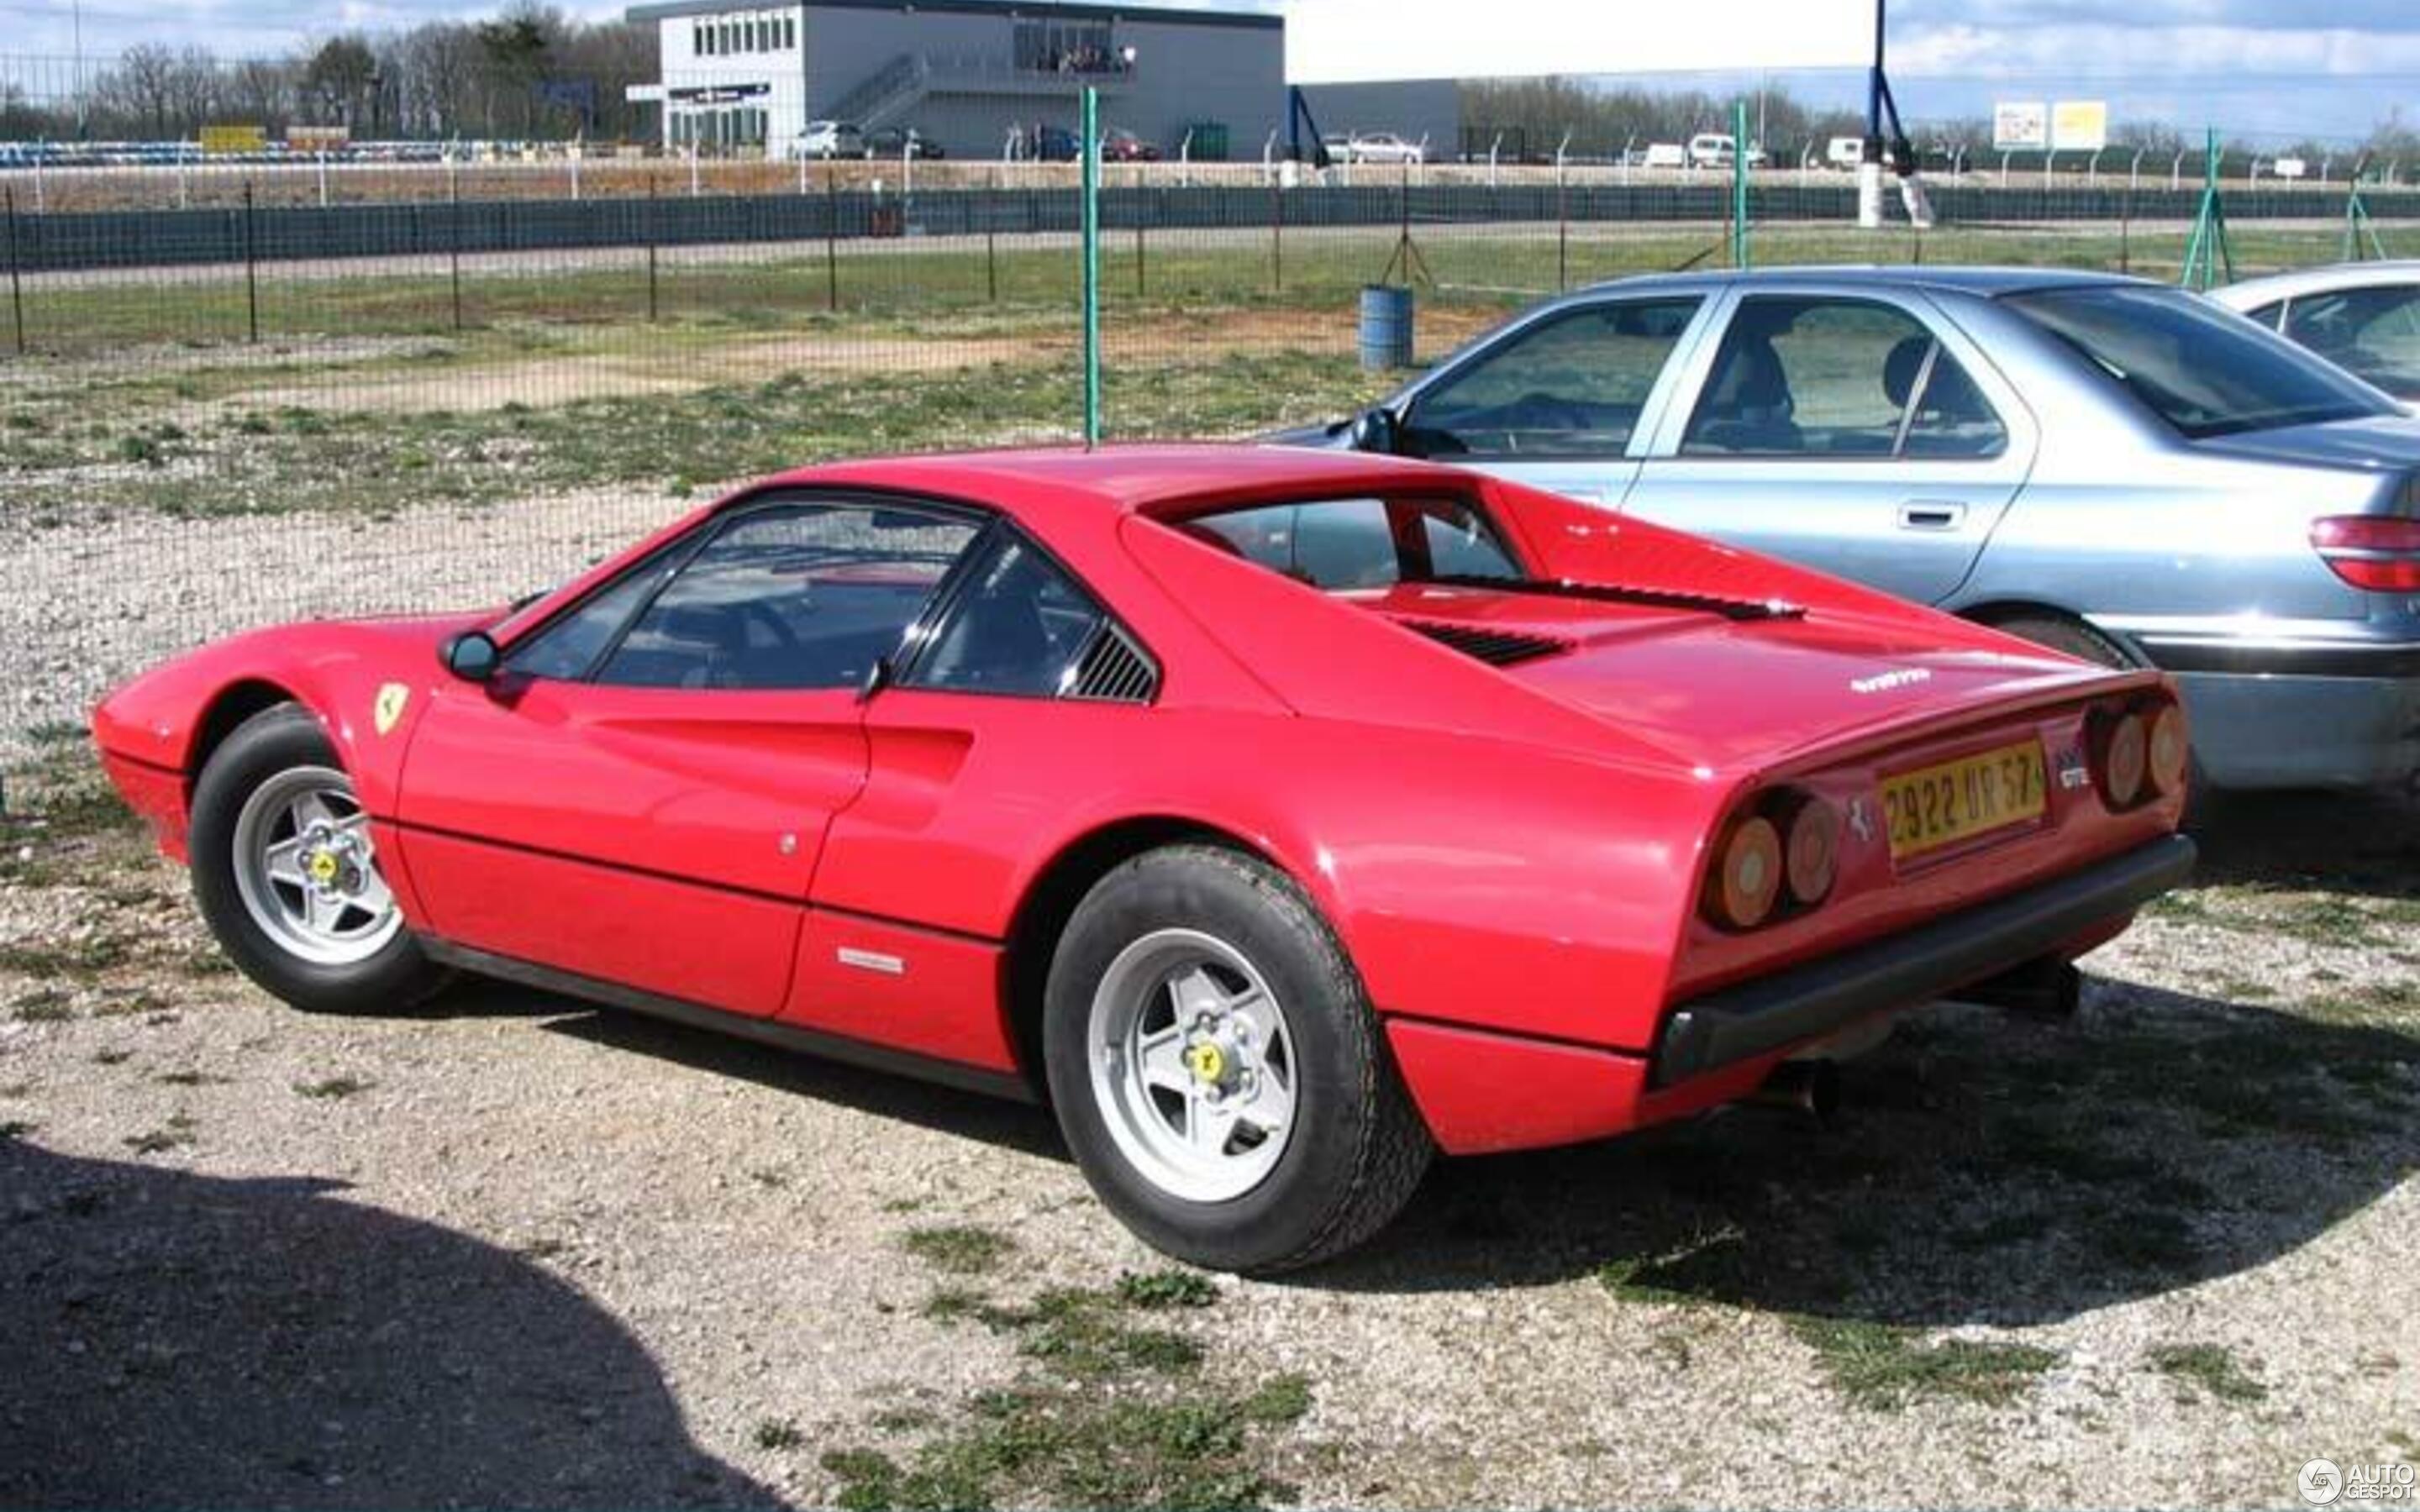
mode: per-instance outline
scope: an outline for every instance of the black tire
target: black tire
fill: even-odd
[[[2130,670],[2142,665],[2119,645],[2083,622],[2053,615],[2018,615],[1993,623],[1993,628],[2075,657],[2112,669]]]
[[[1434,1154],[1434,1143],[1401,1081],[1356,969],[1313,906],[1281,873],[1249,856],[1212,846],[1181,844],[1147,853],[1118,866],[1094,886],[1076,910],[1057,946],[1046,990],[1043,1057],[1062,1130],[1086,1177],[1109,1210],[1147,1242],[1178,1258],[1211,1269],[1270,1274],[1312,1264],[1354,1247],[1384,1227],[1410,1198]],[[1283,1005],[1295,1059],[1295,1107],[1286,1145],[1259,1184],[1225,1201],[1194,1201],[1170,1194],[1127,1158],[1111,1134],[1092,1078],[1091,1013],[1094,990],[1120,951],[1156,930],[1195,929],[1240,949]]]
[[[299,705],[286,702],[247,719],[211,753],[195,784],[189,837],[192,878],[200,911],[230,960],[254,982],[294,1007],[316,1012],[347,1013],[395,1012],[423,1002],[445,984],[446,973],[427,958],[407,926],[399,929],[375,954],[347,964],[326,964],[298,956],[265,930],[248,908],[237,879],[236,831],[244,802],[269,779],[301,766],[342,769],[336,750],[316,717]]]

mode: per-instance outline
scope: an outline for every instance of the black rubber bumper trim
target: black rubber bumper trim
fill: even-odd
[[[2091,867],[1888,937],[1765,978],[1747,980],[1680,1005],[1668,1017],[1654,1054],[1653,1082],[1665,1086],[1836,1029],[1875,1011],[1930,1000],[2041,955],[2070,937],[2129,912],[2187,879],[2195,862],[2195,846],[2182,835],[2170,835]]]
[[[2420,678],[2420,643],[2237,642],[2222,640],[2171,640],[2137,637],[2141,649],[2158,668],[2171,672],[2246,674],[2390,679]]]

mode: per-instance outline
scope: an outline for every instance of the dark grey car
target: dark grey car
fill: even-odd
[[[2420,428],[2385,395],[2273,334],[2181,291],[2135,280],[2044,270],[1792,269],[1645,277],[1601,285],[1534,308],[1455,354],[1360,419],[1280,440],[1389,449],[1452,461],[1800,562],[2101,660],[2158,665],[2180,676],[2207,779],[2236,788],[2402,784],[2420,773]]]

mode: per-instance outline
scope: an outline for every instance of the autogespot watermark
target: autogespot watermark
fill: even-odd
[[[2420,1504],[2420,1475],[2412,1464],[2388,1462],[2343,1464],[2325,1458],[2314,1458],[2304,1465],[2297,1476],[2297,1486],[2304,1499],[2312,1505],[2322,1506],[2342,1503],[2381,1503]]]

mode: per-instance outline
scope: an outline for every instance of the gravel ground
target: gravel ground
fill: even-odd
[[[85,717],[93,702],[111,687],[178,652],[241,629],[304,617],[452,609],[503,601],[566,577],[698,503],[646,488],[621,487],[521,500],[493,508],[419,508],[383,518],[271,515],[199,518],[128,514],[61,529],[30,530],[0,563],[0,770],[25,757],[30,732]]]
[[[175,869],[147,856],[65,744],[50,747],[0,853],[0,1504],[65,1505],[1195,1504],[2279,1505],[2304,1461],[2420,1458],[2420,1280],[2410,1261],[2420,1208],[2420,810],[2395,802],[2235,805],[2213,818],[2205,881],[2097,955],[2082,1017],[2058,1026],[1942,1006],[1852,1069],[1845,1119],[1825,1131],[1756,1111],[1583,1149],[1441,1165],[1403,1222],[1357,1257],[1278,1285],[1171,1271],[1091,1200],[1045,1115],[508,990],[471,985],[416,1017],[300,1016],[228,974],[198,928]]]

